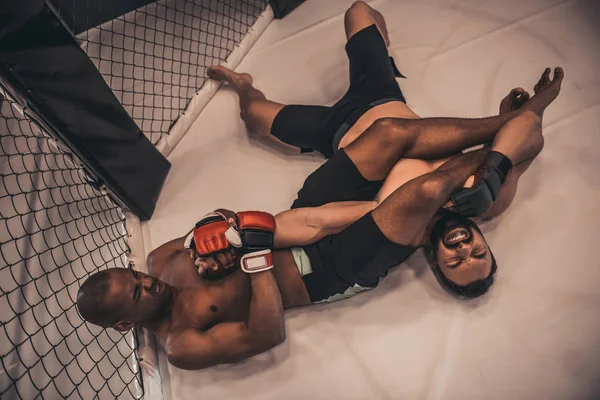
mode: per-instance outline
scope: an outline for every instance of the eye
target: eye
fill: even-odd
[[[133,293],[133,301],[136,302],[139,300],[140,296],[140,291],[139,286],[136,286]]]
[[[481,259],[484,258],[487,254],[487,250],[481,250],[483,251],[479,251],[476,253],[472,254],[472,258],[473,257]]]

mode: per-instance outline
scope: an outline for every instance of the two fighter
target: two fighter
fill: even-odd
[[[421,246],[427,246],[437,279],[448,290],[460,296],[475,297],[488,290],[496,270],[496,261],[475,222],[464,215],[490,218],[504,211],[514,196],[518,179],[542,148],[541,122],[545,108],[559,95],[563,72],[556,68],[553,81],[547,68],[536,86],[533,98],[519,88],[502,101],[500,116],[478,119],[431,118],[419,119],[404,103],[386,47],[389,43],[383,17],[364,3],[356,2],[346,13],[347,50],[350,61],[351,83],[348,93],[334,107],[286,106],[267,101],[252,85],[250,77],[217,67],[210,70],[211,77],[228,81],[239,93],[243,120],[257,133],[272,134],[293,146],[317,150],[330,159],[307,178],[291,209],[271,218],[262,214],[239,214],[203,221],[191,234],[164,244],[148,256],[148,275],[127,269],[104,270],[90,277],[80,288],[77,304],[82,316],[91,323],[124,331],[138,325],[154,331],[171,364],[189,370],[238,361],[276,346],[285,339],[283,309],[342,298],[375,287],[379,280]],[[255,250],[247,240],[255,230],[274,244],[271,255],[262,255],[251,274],[235,268],[240,251],[229,244],[242,245],[241,253],[250,254]],[[462,154],[463,149],[490,142],[492,146]],[[217,244],[218,255],[201,243]],[[226,277],[217,278],[227,266]],[[312,126],[302,127],[307,120]],[[252,270],[251,262],[244,270]]]

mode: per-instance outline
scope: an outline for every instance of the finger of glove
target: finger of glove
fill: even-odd
[[[205,238],[201,241],[197,241],[196,247],[199,254],[204,255],[213,253],[227,249],[230,245],[226,238],[223,236],[215,236],[211,237]]]
[[[220,264],[222,266],[226,269],[230,267],[231,266],[231,262],[232,261],[228,260],[226,252],[222,253],[220,253],[215,255],[215,256],[217,260]]]
[[[224,235],[229,226],[225,221],[217,221],[219,222],[214,222],[195,229],[194,234],[194,239],[196,248],[199,254],[203,255],[207,255],[217,251],[221,251],[228,248],[229,244]]]

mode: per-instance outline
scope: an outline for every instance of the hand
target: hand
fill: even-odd
[[[195,266],[198,268],[198,274],[203,275],[208,272],[212,275],[219,275],[227,270],[238,266],[239,258],[235,248],[230,248],[218,253],[207,256],[198,256],[197,253],[194,261]]]

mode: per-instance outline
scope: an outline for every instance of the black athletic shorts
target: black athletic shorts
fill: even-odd
[[[348,41],[345,48],[349,59],[350,73],[350,86],[346,94],[332,107],[304,105],[287,105],[276,115],[270,133],[284,142],[298,147],[305,151],[316,150],[329,159],[335,152],[344,135],[364,113],[374,106],[391,101],[406,102],[395,77],[403,77],[397,69],[391,57],[389,57],[385,43],[376,25],[371,25],[353,35]]]
[[[339,234],[329,236],[311,245],[302,247],[311,261],[312,272],[302,277],[312,303],[326,300],[337,294],[341,294],[356,284],[371,288],[377,286],[379,279],[387,275],[389,269],[399,264],[411,255],[418,248],[411,246],[400,245],[390,241],[380,230],[369,212]],[[337,201],[371,201],[379,190],[383,181],[369,181],[363,177],[346,152],[342,149],[308,177],[291,208],[314,207]]]

